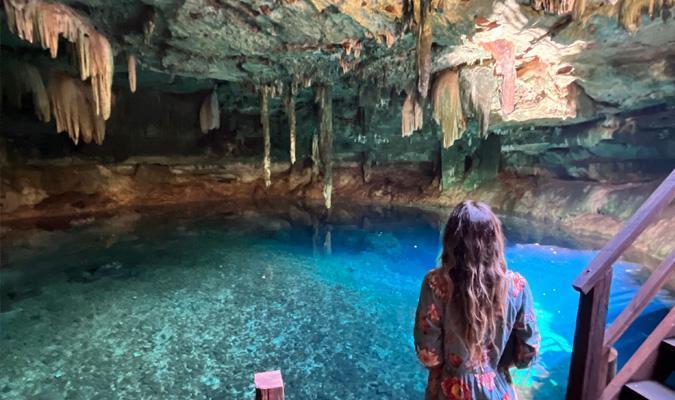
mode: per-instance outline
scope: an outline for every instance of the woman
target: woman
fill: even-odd
[[[514,365],[519,368],[527,368],[538,351],[540,341],[533,309],[532,294],[526,281],[520,274],[507,270],[504,255],[504,240],[500,221],[485,203],[465,200],[455,207],[450,216],[444,231],[440,266],[428,272],[423,282],[416,317],[414,333],[416,351],[420,360],[429,370],[426,399],[474,400],[514,400],[517,396],[511,384],[508,368]]]

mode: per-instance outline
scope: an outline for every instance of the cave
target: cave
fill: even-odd
[[[675,96],[675,3],[671,0],[117,0],[3,0],[0,25],[0,397],[10,399],[261,398],[258,373],[281,370],[285,394],[292,399],[424,399],[428,373],[418,359],[413,334],[419,290],[428,270],[440,264],[444,228],[453,207],[469,199],[487,203],[502,221],[505,239],[505,266],[529,279],[542,342],[530,369],[510,371],[518,399],[614,399],[648,381],[675,397],[674,372],[662,372],[663,348],[672,345],[675,297]],[[466,387],[442,384],[440,398],[472,399]],[[584,362],[602,356],[599,379]]]

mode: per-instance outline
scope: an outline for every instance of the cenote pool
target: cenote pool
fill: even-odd
[[[221,210],[208,206],[189,211],[129,213],[114,217],[82,220],[73,223],[12,230],[4,240],[1,270],[0,397],[10,399],[170,399],[253,399],[253,372],[281,368],[288,399],[421,399],[427,375],[415,358],[412,343],[413,317],[422,276],[437,262],[440,224],[436,215],[410,210],[335,210],[328,220],[296,207],[278,206],[270,212]],[[580,250],[570,240],[524,221],[506,218],[509,267],[526,275],[532,286],[543,340],[542,353],[536,366],[515,376],[523,399],[558,399],[564,396],[578,297],[571,287],[572,280],[594,255],[594,251]],[[624,363],[627,351],[634,349],[674,302],[668,293],[661,293],[617,346]],[[638,265],[624,262],[616,264],[609,316],[613,319],[636,291],[644,273]]]

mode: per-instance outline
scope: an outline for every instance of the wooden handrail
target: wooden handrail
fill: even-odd
[[[603,276],[602,272],[608,269],[634,241],[643,230],[668,206],[675,196],[675,169],[668,176],[640,207],[636,212],[625,224],[619,233],[608,242],[591,262],[588,266],[577,278],[573,284],[574,288],[587,295],[589,292]]]
[[[618,234],[611,239],[577,278],[572,286],[580,292],[580,297],[568,385],[566,395],[566,400],[596,400],[607,390],[607,374],[610,358],[611,346],[637,317],[664,283],[675,262],[675,251],[667,257],[634,298],[627,309],[623,311],[605,335],[605,326],[612,275],[612,265],[658,215],[668,206],[675,196],[675,170],[673,170],[624,225]],[[619,382],[619,376],[623,379],[629,371],[624,371],[625,366],[611,382]],[[673,308],[663,323],[673,322]],[[650,337],[655,336],[656,330]]]
[[[673,251],[659,266],[650,276],[633,298],[629,304],[614,321],[606,331],[604,341],[604,346],[608,348],[612,346],[617,341],[630,325],[640,314],[656,294],[665,284],[669,275],[675,270],[675,251]]]
[[[667,315],[648,337],[624,366],[604,389],[599,400],[612,400],[617,398],[620,393],[623,386],[631,380],[640,380],[648,378],[652,373],[656,362],[657,354],[657,350],[662,340],[675,334],[675,307],[673,307]]]

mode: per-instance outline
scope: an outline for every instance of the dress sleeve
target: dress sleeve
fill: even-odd
[[[432,273],[427,274],[422,285],[421,291],[416,314],[414,332],[415,349],[418,357],[424,366],[430,369],[439,366],[443,364],[442,326],[442,313],[444,308],[441,299],[435,292],[438,292],[438,281],[433,277]]]
[[[521,305],[517,315],[512,334],[515,340],[514,347],[514,363],[517,368],[525,368],[529,367],[539,351],[540,343],[540,336],[534,311],[533,297],[528,283],[521,277],[523,281],[521,296]]]

